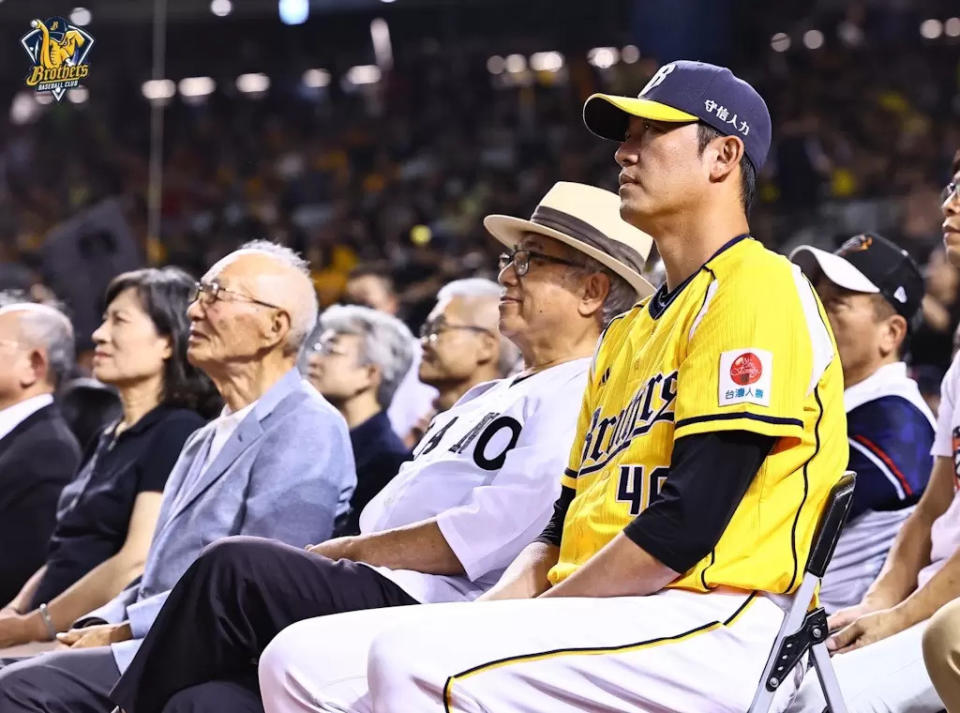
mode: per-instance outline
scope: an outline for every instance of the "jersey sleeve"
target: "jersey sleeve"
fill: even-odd
[[[930,449],[933,438],[933,431],[927,418],[917,407],[905,399],[895,395],[888,395],[862,404],[848,413],[848,436],[850,448],[849,468],[857,473],[857,480],[849,519],[867,510],[893,510],[905,507],[917,502],[927,484],[932,464]]]
[[[687,347],[678,375],[679,390],[675,415],[675,438],[720,430],[742,430],[775,437],[802,437],[804,404],[837,352],[819,302],[808,282],[796,268],[760,262],[739,266],[739,274],[716,276],[706,291],[703,306],[689,328]]]

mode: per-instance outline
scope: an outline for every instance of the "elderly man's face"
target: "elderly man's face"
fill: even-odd
[[[203,295],[189,306],[187,313],[191,321],[187,355],[190,362],[199,368],[206,370],[213,366],[259,359],[276,341],[271,329],[278,309],[249,301],[256,300],[269,303],[276,300],[276,295],[264,294],[264,285],[270,282],[261,277],[265,272],[275,271],[276,265],[266,256],[255,253],[241,253],[218,262],[200,281],[205,284],[217,283],[230,293],[223,293],[219,299],[211,301]]]
[[[497,319],[495,298],[474,298],[454,297],[438,302],[423,325],[421,341],[423,353],[419,371],[419,380],[429,385],[440,386],[445,383],[464,382],[479,369],[480,364],[499,358],[499,340],[496,323]]]
[[[519,276],[514,262],[509,264],[500,272],[498,280],[505,290],[500,302],[499,331],[512,340],[518,335],[528,342],[540,336],[563,334],[572,317],[576,315],[580,299],[575,291],[580,281],[575,268],[556,259],[582,265],[584,255],[572,247],[553,239],[530,233],[518,245],[516,249],[530,251],[526,275]]]

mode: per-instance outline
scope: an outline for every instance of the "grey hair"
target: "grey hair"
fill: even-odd
[[[255,252],[267,255],[302,275],[310,286],[309,297],[303,295],[303,300],[294,305],[290,313],[291,327],[287,342],[288,350],[296,353],[305,342],[317,321],[319,309],[319,305],[312,281],[309,262],[293,250],[285,246],[266,240],[259,239],[244,243],[236,252]]]
[[[42,347],[45,351],[48,364],[48,381],[54,388],[58,388],[62,382],[71,372],[75,363],[75,343],[73,326],[68,317],[58,308],[48,305],[29,302],[9,302],[0,307],[0,313],[19,312],[19,332],[30,347]]]
[[[437,301],[457,297],[470,299],[487,298],[498,300],[503,293],[503,288],[497,283],[485,278],[465,278],[452,281],[443,286],[438,292]],[[498,332],[499,345],[498,371],[502,378],[512,373],[515,369],[520,358],[520,351],[510,340]]]
[[[629,310],[639,299],[636,290],[622,277],[605,266],[593,257],[584,256],[581,264],[586,272],[599,272],[605,274],[609,281],[609,291],[603,302],[599,316],[601,329],[605,328],[615,317]]]
[[[319,334],[329,330],[339,334],[357,335],[363,338],[362,355],[364,363],[376,365],[382,374],[376,397],[379,404],[384,410],[389,407],[399,385],[410,368],[413,358],[413,335],[403,322],[392,316],[367,307],[355,305],[332,305],[320,315],[317,330]]]

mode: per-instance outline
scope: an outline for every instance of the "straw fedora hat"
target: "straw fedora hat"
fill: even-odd
[[[604,265],[623,278],[634,288],[641,299],[654,293],[654,288],[641,274],[652,247],[652,237],[623,221],[620,216],[620,199],[617,194],[593,186],[570,182],[557,182],[542,199],[529,220],[503,215],[490,215],[485,217],[483,223],[486,229],[503,244],[512,250],[527,233],[535,233],[563,242]]]

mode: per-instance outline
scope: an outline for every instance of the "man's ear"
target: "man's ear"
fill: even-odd
[[[901,314],[895,314],[884,320],[884,329],[881,342],[881,347],[884,351],[884,355],[892,353],[898,353],[907,335],[908,327],[906,319]]]
[[[715,153],[710,166],[710,179],[718,182],[724,180],[731,175],[744,158],[744,145],[741,139],[735,136],[721,136],[710,142]]]
[[[483,364],[499,359],[499,335],[488,333],[482,333],[476,356],[477,362]]]
[[[273,343],[285,340],[291,329],[292,323],[290,316],[285,310],[277,309],[271,320],[269,329],[271,338],[278,340]]]
[[[609,276],[600,272],[594,272],[589,275],[584,282],[580,301],[578,305],[578,311],[581,316],[588,317],[595,315],[601,309],[610,291],[611,285]]]
[[[27,388],[34,386],[38,382],[46,380],[48,375],[49,367],[49,363],[45,353],[40,349],[32,349],[26,356],[24,366],[20,371],[19,379],[22,387]]]

